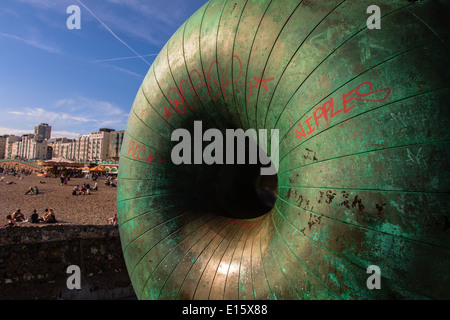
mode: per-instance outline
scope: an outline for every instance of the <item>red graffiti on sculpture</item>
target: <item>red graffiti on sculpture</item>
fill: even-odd
[[[391,92],[390,88],[385,88],[381,89],[371,92],[367,93],[363,93],[359,92],[360,88],[365,85],[368,85],[370,90],[372,90],[373,86],[371,82],[364,82],[359,85],[353,90],[349,92],[342,95],[342,108],[334,111],[335,105],[333,97],[322,105],[323,106],[318,106],[313,113],[313,115],[306,119],[305,123],[308,127],[308,131],[306,133],[301,123],[299,122],[300,130],[295,130],[298,138],[300,140],[315,131],[316,127],[319,129],[319,120],[322,116],[326,122],[337,115],[342,112],[345,114],[347,113],[355,107],[355,104],[349,105],[352,101],[379,102],[384,102],[389,96]],[[385,96],[381,99],[366,99],[365,97],[373,95],[385,91],[386,91]],[[316,126],[315,128],[310,122],[313,118]],[[357,96],[352,96],[355,92]]]
[[[134,141],[130,140],[129,144],[128,155],[132,157],[135,160],[140,161],[144,161],[150,165],[151,166],[155,165],[156,166],[160,165],[168,160],[166,159],[162,159],[160,154],[158,154],[159,163],[153,163],[153,161],[158,157],[154,156],[153,157],[153,153],[152,149],[147,155],[146,147],[143,145],[139,144]]]
[[[205,102],[208,98],[214,101],[219,98],[222,93],[224,100],[230,99],[239,89],[248,84],[249,91],[247,95],[247,103],[248,103],[253,90],[260,86],[264,88],[266,92],[270,92],[267,83],[274,80],[274,78],[265,79],[264,76],[265,71],[263,70],[259,79],[254,75],[255,84],[251,81],[241,81],[243,67],[240,58],[235,54],[228,62],[224,72],[218,60],[214,60],[206,72],[202,68],[201,72],[195,69],[190,72],[189,77],[189,81],[185,80],[181,80],[178,88],[174,87],[168,90],[168,99],[170,104],[169,108],[164,107],[164,113],[163,118],[167,121],[173,114],[171,111],[172,108],[180,114],[186,113],[186,106],[193,110],[197,108],[197,100]],[[229,68],[232,64],[234,59],[239,65],[239,75],[234,82],[229,80]],[[220,79],[214,79],[211,74],[211,71],[216,64]],[[204,97],[200,97],[199,90],[205,87],[207,88],[208,95]],[[227,86],[237,84],[241,82],[231,93],[227,91]],[[191,99],[191,103],[187,102],[186,94],[190,94]],[[205,82],[201,74],[203,74],[206,80]]]

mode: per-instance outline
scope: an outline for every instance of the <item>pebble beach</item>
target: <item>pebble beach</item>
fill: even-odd
[[[60,185],[60,181],[59,177],[55,178],[39,176],[33,174],[20,178],[7,175],[0,183],[0,226],[7,224],[6,216],[12,213],[19,208],[28,220],[34,208],[41,217],[46,208],[54,210],[58,224],[85,225],[104,225],[108,224],[108,219],[117,213],[116,200],[117,187],[105,186],[106,179],[97,179],[98,187],[98,191],[93,191],[88,195],[72,195],[72,190],[76,185],[80,186],[88,182],[92,187],[94,183],[91,179],[79,178],[73,178],[68,181],[66,185]],[[20,227],[33,226],[41,226],[50,225],[45,223],[33,224],[29,222],[20,222],[16,225]],[[39,194],[25,195],[25,192],[31,187],[39,187]],[[15,183],[12,184],[6,184],[11,181]],[[4,176],[0,173],[0,178]]]

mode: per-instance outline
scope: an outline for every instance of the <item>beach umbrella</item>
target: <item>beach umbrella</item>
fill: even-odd
[[[106,171],[102,168],[97,166],[98,167],[96,167],[89,169],[91,171],[102,172]]]

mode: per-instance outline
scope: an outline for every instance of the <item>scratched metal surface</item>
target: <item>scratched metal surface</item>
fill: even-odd
[[[450,299],[449,145],[449,25],[445,15],[449,8],[443,1],[378,1],[382,14],[382,30],[368,30],[366,9],[373,1],[279,1],[257,0],[213,1],[198,10],[170,39],[151,67],[137,95],[129,117],[121,155],[118,189],[119,228],[126,263],[135,291],[140,299]],[[240,174],[219,175],[220,168],[197,165],[174,166],[170,161],[171,133],[176,128],[192,128],[193,120],[202,120],[205,128],[280,129],[280,166],[278,174],[278,194],[275,207],[268,213],[254,219],[232,218],[221,214],[214,191]],[[369,290],[366,285],[368,265],[381,267],[381,290]],[[228,200],[230,207],[244,217],[241,203]]]

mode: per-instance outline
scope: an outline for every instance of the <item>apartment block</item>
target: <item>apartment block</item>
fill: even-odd
[[[88,134],[80,135],[75,139],[60,138],[50,139],[51,133],[51,126],[43,123],[35,127],[35,134],[27,134],[20,137],[14,136],[0,136],[0,158],[4,157],[8,159],[19,158],[31,160],[43,160],[61,158],[77,161],[111,161],[118,162],[124,135],[124,130],[116,131],[114,129],[102,128],[99,131]]]
[[[0,159],[5,159],[6,151],[6,143],[8,136],[6,135],[2,136],[0,136]]]
[[[52,148],[51,158],[58,158],[75,159],[75,152],[76,140],[72,139],[62,138],[55,138],[57,139],[52,139],[48,141],[48,146]]]
[[[117,162],[119,161],[120,153],[121,148],[124,136],[124,130],[120,130],[122,131],[115,131],[111,132],[110,151],[109,150],[110,158],[111,160]]]
[[[7,158],[11,159],[18,158],[32,160],[46,160],[47,156],[47,141],[36,141],[34,134],[26,134],[17,139],[15,136],[8,138],[7,143],[7,148],[5,152]]]
[[[35,134],[34,132],[35,139],[36,141],[41,142],[45,140],[49,140],[51,137],[51,129],[52,127],[45,123],[38,124],[40,125],[35,126]]]

